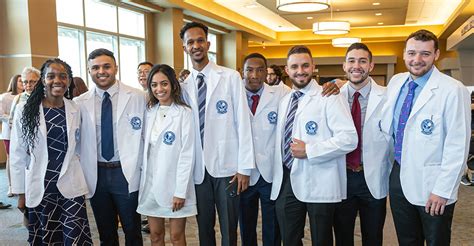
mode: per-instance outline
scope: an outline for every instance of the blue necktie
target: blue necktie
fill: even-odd
[[[299,91],[295,91],[292,95],[292,100],[290,105],[291,105],[288,113],[287,116],[284,129],[284,139],[283,164],[284,166],[291,170],[292,163],[294,159],[294,158],[291,154],[290,148],[290,144],[292,139],[293,124],[296,112],[297,111],[299,98],[303,95],[303,93]]]
[[[409,86],[409,90],[407,95],[403,103],[400,113],[395,140],[395,144],[394,148],[395,150],[394,157],[396,161],[400,164],[401,164],[402,145],[403,145],[404,132],[406,125],[406,123],[409,117],[411,111],[416,88],[418,85],[413,81],[412,81],[408,84]]]
[[[206,98],[207,86],[204,80],[204,75],[200,72],[197,77],[198,85],[198,99],[199,119],[200,128],[201,144],[203,148],[204,127],[205,121],[205,114]]]
[[[107,160],[111,160],[114,155],[113,127],[112,107],[112,103],[110,99],[110,96],[108,92],[104,92],[102,101],[101,120],[101,146],[102,156]]]

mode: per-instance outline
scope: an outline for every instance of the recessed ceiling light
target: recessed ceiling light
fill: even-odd
[[[314,18],[312,16],[308,16],[307,18],[306,16],[306,19],[311,20]]]
[[[381,13],[375,13],[376,16],[381,16],[383,14]]]
[[[381,4],[379,2],[375,2],[371,4],[375,6],[377,6]]]
[[[381,22],[376,23],[379,25],[383,25],[385,23]]]

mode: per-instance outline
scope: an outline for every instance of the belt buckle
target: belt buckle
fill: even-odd
[[[355,169],[353,168],[348,167],[346,168],[352,171],[352,172],[356,172],[357,173],[363,171],[363,165],[361,164],[356,168]]]

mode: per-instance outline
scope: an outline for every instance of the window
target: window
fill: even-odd
[[[71,65],[74,76],[81,76],[88,84],[92,81],[88,75],[86,66],[88,54],[95,49],[100,48],[105,48],[113,52],[119,67],[117,78],[126,84],[138,88],[142,88],[137,81],[136,68],[139,63],[145,60],[145,18],[143,13],[129,9],[93,0],[56,0],[58,27],[58,35],[59,57]]]
[[[209,60],[217,64],[217,35],[213,33],[208,33],[208,40],[211,44],[208,51],[208,56]],[[184,68],[189,70],[192,68],[192,64],[191,60],[188,55],[184,51]]]

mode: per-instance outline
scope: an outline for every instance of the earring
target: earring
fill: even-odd
[[[47,90],[45,85],[43,88],[44,98],[48,97],[47,96]]]

